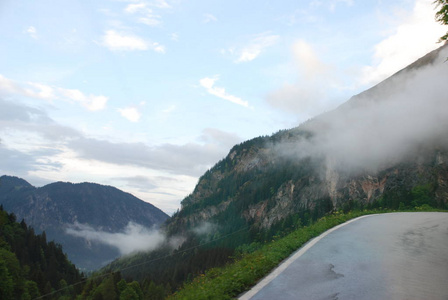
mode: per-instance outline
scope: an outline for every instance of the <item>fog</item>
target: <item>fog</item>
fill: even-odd
[[[206,235],[211,233],[217,230],[217,225],[214,224],[209,222],[202,222],[197,226],[192,229],[192,232],[196,233],[198,235]]]
[[[129,222],[122,232],[112,233],[95,229],[89,225],[76,223],[66,229],[67,233],[74,236],[83,238],[90,241],[94,241],[115,247],[119,250],[121,255],[126,255],[134,252],[145,251],[150,251],[155,249],[165,241],[166,241],[166,237],[158,230],[154,229],[149,229],[141,225],[131,222]]]
[[[370,170],[374,171],[388,164],[397,162],[416,153],[426,147],[431,148],[448,146],[448,63],[446,59],[448,55],[448,47],[445,47],[438,57],[433,63],[417,69],[415,68],[399,73],[370,90],[354,97],[333,111],[324,114],[304,124],[299,128],[313,132],[313,137],[309,139],[304,138],[292,144],[282,145],[277,146],[280,153],[298,158],[316,155],[324,156],[338,168],[348,168],[352,170]]]
[[[182,236],[173,236],[167,237],[165,233],[161,230],[148,228],[133,222],[129,222],[125,228],[120,232],[113,233],[102,230],[98,230],[87,224],[74,223],[66,228],[66,233],[73,236],[83,238],[88,241],[93,241],[117,248],[122,256],[138,252],[148,252],[156,249],[163,244],[173,249],[180,247],[185,242],[186,238]],[[191,229],[191,232],[199,236],[207,235],[216,230],[217,226],[214,224],[207,222],[202,222]]]
[[[370,90],[354,97],[333,111],[324,114],[303,124],[299,128],[312,132],[312,138],[302,138],[296,141],[276,144],[277,153],[299,159],[311,156],[326,157],[327,166],[341,170],[374,171],[398,162],[424,150],[444,147],[448,147],[448,61],[448,47],[445,47],[436,60],[431,64],[401,72]],[[96,230],[88,225],[74,224],[67,229],[68,234],[116,247],[123,256],[138,251],[150,251],[165,243],[175,248],[181,245],[184,239],[178,237],[167,239],[162,232],[144,227],[131,221],[120,233],[113,233]],[[205,222],[191,230],[198,235],[208,234],[216,229],[216,225]]]

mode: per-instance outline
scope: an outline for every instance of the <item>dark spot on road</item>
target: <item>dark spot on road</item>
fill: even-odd
[[[320,299],[321,300],[339,300],[339,296],[338,298],[339,293],[335,293],[327,297]]]
[[[330,264],[329,267],[329,275],[331,278],[332,279],[336,279],[342,277],[344,277],[344,275],[339,273],[336,273],[334,270],[335,266],[332,264]]]

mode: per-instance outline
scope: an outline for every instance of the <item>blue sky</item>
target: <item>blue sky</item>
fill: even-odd
[[[440,46],[436,41],[448,30],[434,21],[434,6],[431,0],[371,1],[348,0],[308,1],[208,1],[158,0],[39,1],[1,0],[0,9],[0,173],[22,177],[37,186],[56,181],[93,182],[115,186],[157,206],[169,214],[179,208],[181,200],[192,191],[200,175],[225,156],[233,145],[260,135],[269,135],[279,130],[293,127],[314,116],[334,108],[354,95],[386,78],[428,52]]]

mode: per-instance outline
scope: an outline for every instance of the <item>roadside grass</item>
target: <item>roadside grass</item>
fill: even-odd
[[[239,258],[223,267],[210,269],[182,287],[179,291],[171,295],[168,299],[233,299],[242,293],[248,290],[294,252],[310,240],[331,228],[350,220],[364,215],[395,212],[438,211],[447,211],[436,209],[426,205],[413,209],[399,210],[388,210],[384,209],[374,210],[352,211],[346,213],[336,212],[321,218],[313,224],[309,226],[300,227],[291,233],[279,239],[266,244],[259,249],[251,253],[244,254]]]

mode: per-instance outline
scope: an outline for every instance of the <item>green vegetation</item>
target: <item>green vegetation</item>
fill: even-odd
[[[33,229],[27,226],[24,221],[18,223],[14,214],[9,214],[0,207],[0,299],[34,299],[38,296],[50,293],[64,286],[78,282],[82,280],[82,276],[78,271],[74,265],[70,263],[62,250],[61,246],[53,242],[47,242],[45,232],[39,235],[35,234]],[[53,298],[64,296],[59,293],[55,293]],[[71,293],[81,292],[73,287]]]
[[[84,279],[67,259],[60,246],[53,242],[47,243],[45,234],[37,235],[23,222],[17,223],[13,214],[8,214],[1,209],[0,218],[0,299],[34,299],[40,297],[47,299],[75,299],[79,300],[124,299],[218,299],[231,299],[249,288],[310,239],[330,228],[361,215],[394,211],[428,211],[446,208],[446,203],[436,203],[435,198],[436,185],[432,183],[425,183],[407,189],[402,188],[385,191],[378,201],[365,205],[356,201],[348,201],[336,212],[329,198],[321,198],[312,209],[302,209],[296,213],[288,215],[266,229],[257,229],[238,215],[238,204],[230,204],[229,209],[217,217],[218,224],[229,224],[202,235],[190,233],[183,244],[174,250],[168,244],[154,252],[142,253],[119,260],[100,272],[94,274],[88,279]],[[269,188],[266,194],[272,194]]]
[[[68,300],[72,299],[83,300],[119,300],[164,299],[171,291],[170,285],[157,285],[152,282],[144,281],[140,283],[136,281],[128,282],[122,278],[119,272],[103,274],[97,274],[86,280],[73,264],[69,262],[60,245],[53,242],[47,242],[45,232],[39,235],[35,234],[33,229],[27,226],[24,221],[18,223],[14,214],[7,214],[0,205],[0,299],[16,299],[20,300],[43,299],[49,299]]]
[[[91,278],[85,284],[82,293],[76,297],[76,299],[101,300],[125,300],[158,299],[158,298],[145,297],[140,284],[136,281],[128,282],[126,280],[122,279],[120,273],[111,273]],[[152,294],[153,290],[146,290],[148,295]]]
[[[174,291],[201,275],[228,265],[244,254],[252,253],[264,247],[269,242],[285,236],[301,228],[309,228],[321,218],[339,209],[343,214],[351,214],[355,211],[413,210],[417,207],[425,211],[432,207],[439,209],[447,209],[446,203],[442,200],[436,201],[437,180],[428,174],[409,176],[406,171],[389,177],[389,183],[382,194],[377,196],[367,203],[351,199],[334,207],[330,198],[326,195],[314,200],[312,205],[305,206],[301,199],[303,191],[320,179],[314,174],[318,161],[306,159],[292,161],[278,157],[275,162],[242,172],[226,166],[233,163],[237,156],[244,152],[259,151],[263,146],[261,137],[257,142],[251,141],[250,149],[234,147],[236,157],[232,160],[228,157],[219,163],[201,178],[198,188],[201,192],[194,197],[190,196],[184,200],[183,209],[174,215],[170,222],[168,229],[173,229],[173,235],[183,230],[185,241],[180,247],[173,250],[167,245],[156,251],[119,259],[107,267],[104,272],[117,272],[124,269],[122,275],[133,280],[152,283],[162,289],[167,286]],[[263,201],[267,212],[278,205],[276,195],[292,178],[295,185],[295,191],[292,207],[280,214],[281,217],[268,227],[262,227],[253,219],[245,218],[243,212]],[[226,208],[208,218],[209,223],[217,225],[205,234],[194,233],[194,214],[206,212],[208,208],[214,208],[227,200]],[[412,170],[413,165],[402,165],[400,170]],[[255,278],[260,274],[259,270],[254,270]],[[264,262],[262,268],[271,264]],[[309,235],[303,232],[306,241]],[[218,174],[219,180],[212,179]],[[300,243],[290,247],[299,247]]]
[[[438,12],[437,10],[435,17],[436,17],[436,21],[444,25],[448,25],[448,1],[446,0],[435,0],[434,3],[438,6],[436,7],[440,8]],[[448,31],[445,35],[440,38],[440,41],[443,41],[448,39]]]
[[[395,210],[399,209],[400,210],[412,209],[426,205],[433,208],[442,209],[448,209],[447,203],[439,202],[439,203],[435,201],[435,192],[436,188],[435,184],[429,183],[415,186],[410,190],[402,188],[385,192],[377,201],[367,206],[368,209],[375,208],[387,208]]]
[[[257,250],[250,252],[243,253],[236,261],[220,268],[215,268],[211,269],[197,277],[192,281],[184,285],[182,289],[170,296],[169,299],[232,299],[256,284],[257,281],[266,275],[282,261],[311,239],[331,228],[354,218],[364,215],[380,213],[392,212],[392,210],[386,209],[376,210],[350,211],[346,213],[340,211],[324,217],[309,226],[302,227],[289,234],[284,237],[266,244]],[[424,203],[423,205],[406,211],[435,211],[437,210]],[[251,244],[246,247],[250,248]]]

